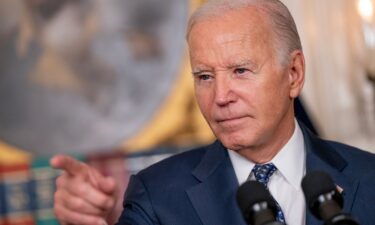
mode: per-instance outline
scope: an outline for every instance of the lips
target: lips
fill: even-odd
[[[216,122],[221,123],[235,121],[239,120],[245,117],[246,116],[236,116],[236,117],[220,118],[216,119]]]

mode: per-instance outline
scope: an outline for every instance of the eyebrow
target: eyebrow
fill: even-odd
[[[239,62],[233,63],[228,65],[227,68],[230,69],[241,67],[249,67],[247,66],[253,67],[257,67],[257,65],[254,61],[248,60],[244,60]]]
[[[226,69],[229,70],[240,67],[250,67],[254,69],[256,69],[258,68],[257,64],[253,61],[249,60],[242,60],[242,61],[231,63],[226,66]],[[203,73],[211,72],[215,71],[211,69],[200,69],[199,67],[195,69],[193,69],[192,74],[193,76],[197,76]]]
[[[194,71],[192,71],[192,75],[194,76],[198,76],[202,74],[203,73],[212,72],[212,70],[202,69],[197,69]]]

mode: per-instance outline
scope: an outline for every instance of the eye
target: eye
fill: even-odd
[[[212,77],[211,76],[206,74],[203,74],[198,76],[199,80],[208,80]]]
[[[234,74],[235,73],[240,75],[245,73],[248,72],[248,69],[244,68],[237,68],[234,70]]]

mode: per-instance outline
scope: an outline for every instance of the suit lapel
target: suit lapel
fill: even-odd
[[[317,170],[326,172],[331,176],[334,181],[336,185],[343,189],[342,193],[344,200],[344,207],[343,211],[350,212],[358,185],[358,182],[350,179],[344,173],[344,171],[347,166],[347,161],[338,154],[336,150],[331,147],[327,142],[323,141],[312,134],[308,129],[301,125],[301,128],[304,134],[304,138],[306,150],[306,173],[312,172]],[[306,219],[306,225],[320,225],[322,222],[318,220],[307,210]]]
[[[196,185],[187,189],[186,191],[192,204],[204,225],[226,225],[230,224],[245,225],[235,199],[235,194],[238,184],[232,165],[226,150],[219,142],[217,142],[210,146],[205,155],[198,166],[194,169],[193,174],[200,182]]]
[[[194,186],[187,188],[186,191],[192,204],[200,218],[203,225],[227,225],[229,224],[242,225],[246,224],[243,219],[235,199],[235,193],[238,187],[238,182],[235,175],[233,167],[225,149],[220,142],[216,142],[207,148],[209,148],[199,164],[191,173],[201,182]],[[306,172],[308,173],[317,170],[324,171],[330,175],[336,184],[344,190],[342,194],[344,198],[344,207],[343,211],[350,213],[358,185],[358,182],[347,177],[344,172],[347,165],[346,160],[339,155],[328,143],[318,138],[300,123],[300,126],[303,132],[306,150]],[[321,225],[322,221],[317,220],[307,209],[306,218],[306,225]]]

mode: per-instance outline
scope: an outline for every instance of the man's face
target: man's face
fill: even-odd
[[[250,9],[245,9],[238,11],[232,11],[218,17],[214,17],[198,22],[193,26],[188,39],[192,69],[194,76],[195,94],[202,113],[217,137],[227,148],[238,151],[271,145],[285,133],[293,128],[293,108],[290,90],[290,76],[288,76],[288,67],[280,65],[278,56],[274,50],[275,46],[272,40],[272,35],[269,27],[265,21],[265,16]]]

